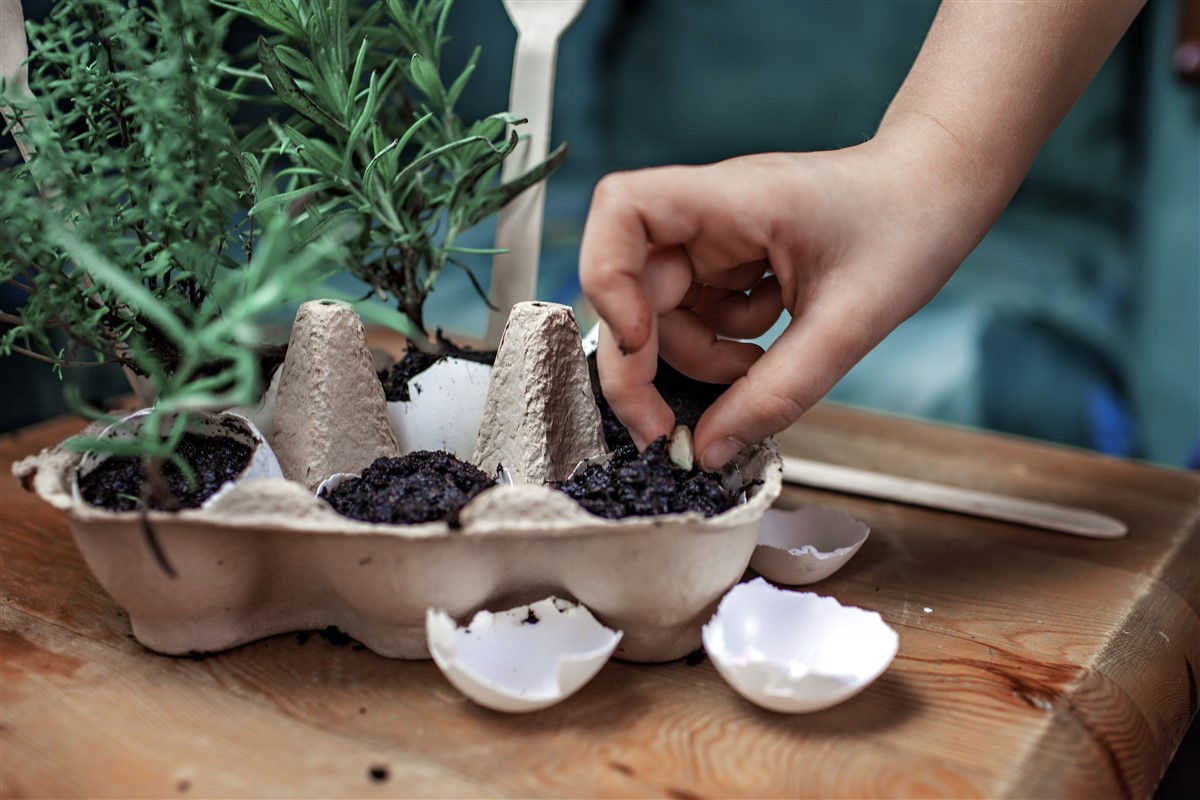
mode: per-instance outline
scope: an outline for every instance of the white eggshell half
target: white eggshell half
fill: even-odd
[[[474,702],[494,710],[512,713],[535,711],[560,702],[579,690],[605,665],[623,636],[601,625],[584,606],[552,597],[500,613],[480,611],[465,628],[459,628],[444,611],[429,608],[426,617],[426,631],[429,650],[439,669],[455,687]]]
[[[204,501],[201,507],[209,507],[230,490],[237,483],[257,478],[284,478],[282,470],[272,449],[259,429],[251,420],[239,413],[227,411],[215,414],[200,413],[196,431],[202,434],[212,433],[230,437],[249,445],[251,449],[251,458],[245,469],[232,481],[228,481]],[[152,409],[140,409],[104,429],[97,438],[125,439],[134,438]],[[73,477],[72,489],[76,502],[83,502],[78,486],[79,477],[88,474],[108,457],[104,454],[89,452],[84,455]],[[222,421],[233,421],[237,427],[229,426]]]
[[[490,380],[492,366],[464,359],[450,357],[438,361],[408,381],[410,401],[387,402],[388,417],[396,433],[401,453],[423,450],[444,450],[467,462],[473,457]]]
[[[319,483],[315,491],[316,497],[321,497],[322,493],[326,491],[332,492],[335,488],[348,479],[361,477],[356,473],[334,473]]]
[[[767,510],[758,542],[750,562],[751,568],[771,581],[789,585],[803,585],[818,582],[834,574],[856,554],[869,535],[869,527],[840,510],[821,506],[809,506],[795,511]]]
[[[759,577],[750,582],[737,585],[724,597],[714,617],[702,628],[703,645],[720,673],[740,695],[763,708],[784,713],[812,712],[833,706],[857,694],[885,671],[898,650],[898,634],[875,612],[840,605],[834,598],[780,589]]]

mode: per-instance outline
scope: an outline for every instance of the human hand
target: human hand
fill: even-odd
[[[972,164],[943,131],[917,120],[913,136],[879,137],[858,147],[832,152],[749,156],[702,167],[669,167],[609,175],[596,188],[584,233],[580,262],[582,287],[603,318],[597,356],[600,382],[608,402],[641,448],[673,427],[673,413],[652,385],[659,355],[690,378],[731,385],[697,422],[694,445],[705,470],[719,469],[743,447],[787,428],[892,329],[930,300],[986,231],[1006,198],[994,203],[985,191],[972,192]],[[753,338],[766,332],[785,309],[792,317],[783,334],[767,349],[720,337]]]
[[[672,167],[611,175],[597,187],[585,229],[580,258],[581,285],[605,321],[597,353],[601,384],[609,403],[641,447],[672,428],[672,413],[651,385],[658,353],[682,372],[700,380],[734,383],[699,420],[693,437],[703,468],[718,469],[743,446],[785,429],[898,324],[926,303],[982,238],[1022,180],[1040,147],[1083,91],[1145,0],[1096,4],[1054,0],[1001,3],[947,2],[943,3],[913,67],[871,141],[838,152],[752,155],[704,167]],[[792,316],[782,336],[766,351],[718,337],[749,338],[766,331],[784,309]]]

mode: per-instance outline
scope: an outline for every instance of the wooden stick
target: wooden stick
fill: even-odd
[[[1090,538],[1111,539],[1124,537],[1128,532],[1128,526],[1116,518],[1096,512],[1049,503],[1005,496],[993,493],[950,486],[784,456],[783,461],[783,477],[786,482],[821,489],[841,492],[1009,522]]]
[[[582,10],[586,0],[504,0],[504,5],[518,32],[510,96],[510,111],[529,120],[516,150],[503,162],[502,181],[509,181],[523,174],[547,158],[558,40]],[[535,299],[544,213],[545,181],[540,181],[517,196],[500,212],[495,246],[508,251],[494,256],[490,298],[495,309],[490,313],[486,340],[488,348],[496,348],[513,304]]]

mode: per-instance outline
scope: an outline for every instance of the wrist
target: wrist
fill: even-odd
[[[1024,177],[1028,164],[999,163],[973,148],[965,137],[956,133],[952,126],[922,111],[893,107],[885,117],[875,137],[867,143],[890,165],[904,176],[904,182],[918,195],[907,200],[917,209],[923,209],[930,220],[941,222],[936,227],[958,241],[941,243],[961,251],[963,259],[987,233],[1008,204]]]

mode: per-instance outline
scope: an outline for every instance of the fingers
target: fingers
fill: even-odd
[[[678,370],[693,379],[712,383],[729,384],[742,377],[763,354],[762,348],[754,344],[721,339],[696,313],[685,309],[677,309],[660,317],[658,321],[660,350],[662,357]]]
[[[639,289],[652,310],[650,333],[645,344],[639,349],[622,351],[610,325],[603,324],[597,350],[597,366],[602,389],[613,411],[630,432],[639,451],[660,435],[669,435],[674,425],[674,415],[653,385],[658,363],[659,343],[659,322],[655,315],[674,310],[692,287],[692,265],[680,247],[659,247],[646,250],[641,274],[636,281]]]
[[[741,339],[755,338],[765,333],[772,327],[784,310],[784,306],[779,281],[775,276],[766,276],[748,294],[740,291],[724,292],[706,287],[693,309],[717,335]]]
[[[672,412],[653,387],[659,349],[659,316],[663,319],[666,356],[686,373],[714,382],[727,382],[744,374],[762,353],[756,346],[719,339],[743,330],[765,331],[770,323],[763,323],[778,297],[777,282],[769,282],[755,293],[769,267],[766,258],[770,227],[741,203],[729,203],[729,183],[719,168],[680,168],[612,174],[597,186],[585,226],[580,255],[580,282],[604,322],[596,356],[600,382],[608,402],[641,448],[658,436],[668,434],[674,423]],[[718,287],[708,312],[675,313],[682,302],[696,303],[696,282]],[[749,292],[742,300],[726,300],[726,292]],[[752,197],[758,196],[751,182],[742,181]]]
[[[602,321],[597,350],[597,369],[605,397],[613,411],[629,431],[638,449],[642,450],[658,436],[669,435],[674,425],[674,414],[653,385],[658,363],[658,347],[653,324],[646,346],[634,352],[622,353],[609,325]]]
[[[609,175],[596,186],[585,225],[580,254],[580,279],[582,288],[626,352],[644,347],[650,336],[652,310],[639,284],[652,245],[664,247],[685,246],[700,282],[745,291],[757,283],[766,268],[767,225],[748,224],[759,219],[736,204],[731,210],[726,194],[729,190],[728,168],[718,165],[711,167],[668,167]]]
[[[856,325],[852,314],[842,314],[835,308],[810,307],[804,316],[793,320],[786,331],[746,373],[718,398],[699,420],[695,432],[695,444],[702,468],[710,471],[721,468],[746,444],[760,441],[787,428],[826,393],[843,374],[877,342],[867,326]]]
[[[582,288],[608,326],[609,338],[621,352],[636,352],[651,338],[652,311],[640,284],[640,277],[646,259],[649,243],[647,232],[636,206],[623,202],[612,181],[602,181],[596,189],[583,233],[580,256],[580,279]]]

